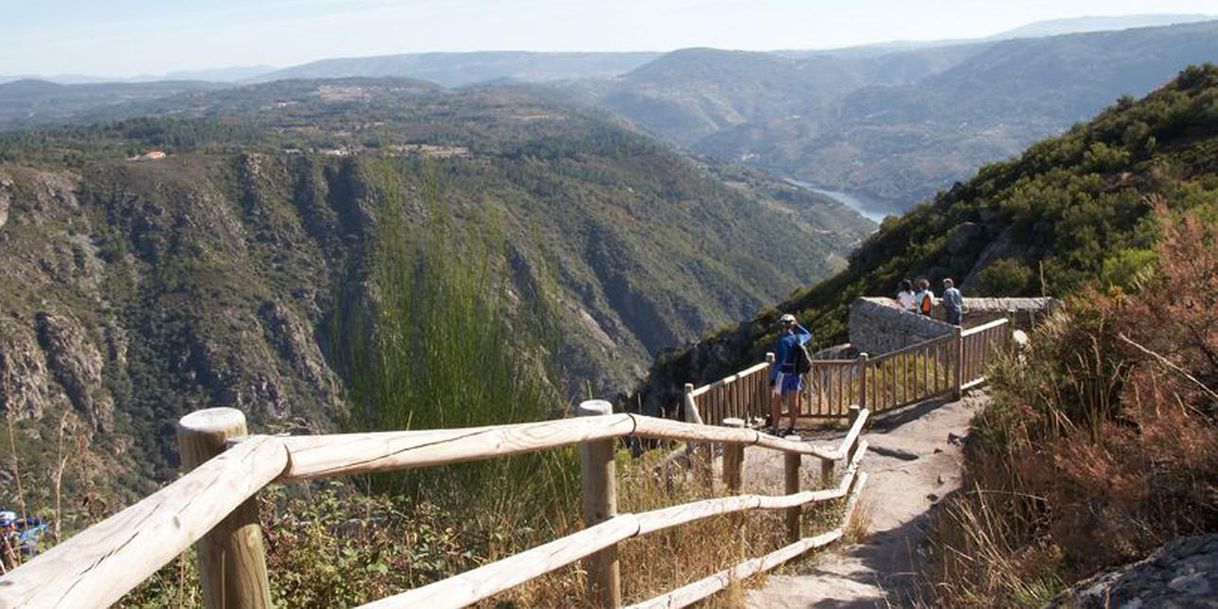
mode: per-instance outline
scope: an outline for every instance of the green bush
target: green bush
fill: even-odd
[[[979,278],[985,291],[990,294],[1013,295],[1020,295],[1028,293],[1033,276],[1032,270],[1022,263],[1016,260],[1005,258],[996,261],[985,267],[979,274]]]

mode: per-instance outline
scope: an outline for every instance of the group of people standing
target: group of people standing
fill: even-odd
[[[927,279],[923,278],[917,281],[917,291],[914,290],[914,283],[908,279],[902,280],[899,286],[897,297],[900,307],[929,317],[933,310],[935,296]],[[963,298],[961,292],[954,285],[954,281],[950,278],[945,278],[943,282],[944,290],[941,301],[946,312],[947,323],[958,326],[962,324],[963,306]]]

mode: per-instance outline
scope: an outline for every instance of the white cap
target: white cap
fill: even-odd
[[[781,316],[779,322],[786,324],[792,324],[796,323],[796,319],[793,315],[788,313]]]

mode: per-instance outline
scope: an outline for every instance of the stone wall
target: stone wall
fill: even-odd
[[[975,327],[1005,317],[1011,318],[1015,328],[1028,331],[1045,315],[1058,305],[1058,300],[1051,298],[964,298],[964,328]]]
[[[952,333],[954,328],[945,322],[900,309],[896,301],[889,298],[873,297],[857,298],[851,305],[849,312],[849,336],[852,346],[859,352],[879,355]]]
[[[854,351],[878,355],[952,333],[952,327],[945,322],[945,312],[940,299],[936,299],[931,318],[900,309],[896,300],[882,297],[864,297],[855,300],[849,311],[849,338]],[[1015,328],[1027,331],[1059,302],[1051,298],[964,298],[964,328],[971,328],[1005,317],[1011,317]]]

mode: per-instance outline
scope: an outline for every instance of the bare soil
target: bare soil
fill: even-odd
[[[865,519],[867,535],[862,542],[841,546],[802,563],[795,563],[768,577],[762,587],[747,591],[744,605],[750,608],[783,609],[862,609],[912,606],[915,596],[913,582],[920,561],[918,548],[924,537],[924,529],[933,505],[960,485],[962,464],[961,440],[968,432],[970,421],[988,397],[976,393],[961,400],[927,402],[875,420],[864,436],[870,447],[862,465],[869,477],[861,503],[860,516]],[[782,457],[771,451],[751,449],[746,453],[744,478],[769,491],[782,476]],[[836,435],[806,431],[812,441],[830,445]],[[802,467],[807,482],[816,468]]]

